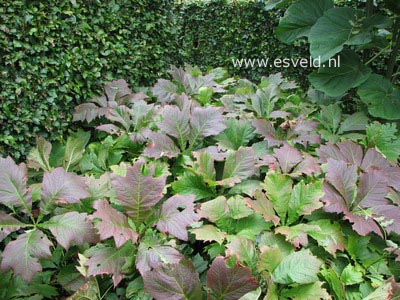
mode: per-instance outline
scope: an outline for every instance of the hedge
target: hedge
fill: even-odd
[[[106,82],[124,77],[132,86],[151,86],[157,77],[162,77],[171,64],[179,65],[185,62],[203,67],[212,66],[226,66],[231,73],[256,80],[263,75],[282,70],[261,68],[235,69],[232,64],[232,59],[240,58],[289,57],[293,55],[308,55],[298,51],[304,48],[284,46],[274,37],[273,31],[278,20],[279,12],[267,12],[261,2],[211,0],[213,1],[177,2],[170,0],[114,0],[108,1],[92,0],[84,1],[68,0],[18,1],[1,1],[0,48],[0,155],[10,154],[16,159],[22,158],[34,142],[34,137],[39,135],[51,141],[61,139],[71,125],[71,112],[73,107],[100,91],[100,87]],[[283,72],[288,78],[304,78],[303,69],[288,69]]]
[[[118,78],[125,78],[134,86],[146,84],[161,76],[171,63],[176,63],[176,20],[173,16],[173,2],[169,0],[143,0],[81,1],[72,0],[22,1],[1,1],[0,12],[2,19],[0,26],[0,74],[0,152],[8,153],[17,158],[26,153],[36,135],[40,135],[51,140],[59,139],[70,124],[72,108],[99,91],[103,83]]]
[[[255,59],[295,57],[309,57],[308,47],[292,47],[284,44],[275,37],[274,31],[284,10],[276,11],[266,11],[264,1],[236,0],[238,1],[221,0],[205,1],[183,1],[180,7],[181,23],[179,37],[179,42],[185,62],[204,68],[210,66],[215,67],[226,66],[231,74],[237,75],[256,81],[262,76],[278,72],[284,73],[286,77],[299,81],[304,80],[307,70],[298,68],[281,69],[277,68],[242,68],[234,67],[232,60],[241,59]]]

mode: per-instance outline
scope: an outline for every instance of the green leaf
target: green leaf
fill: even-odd
[[[301,0],[292,4],[286,11],[284,17],[280,21],[275,33],[280,40],[285,43],[290,44],[294,42],[298,37],[308,36],[311,28],[317,21],[321,17],[322,17],[325,11],[333,7],[333,3],[332,0]]]
[[[51,170],[49,159],[50,159],[50,155],[52,147],[50,143],[43,138],[42,137],[38,137],[37,139],[36,137],[36,147],[31,149],[29,153],[27,158],[28,160],[27,166],[30,168],[37,169],[35,170],[41,169],[48,172]]]
[[[87,144],[90,138],[90,132],[79,131],[75,133],[71,133],[70,137],[68,137],[65,150],[63,165],[67,171],[79,163],[83,156],[84,151]]]
[[[315,210],[320,208],[324,205],[320,200],[324,194],[322,188],[322,181],[316,181],[307,185],[302,181],[293,188],[293,189],[289,203],[288,216],[288,224],[294,223],[301,216],[305,215],[309,215]]]
[[[275,226],[279,224],[280,219],[275,213],[274,208],[271,201],[267,198],[265,194],[259,190],[257,190],[254,195],[255,199],[254,201],[250,199],[247,200],[247,204],[256,212],[261,212],[265,220],[269,222],[273,222]]]
[[[275,282],[283,284],[290,284],[295,283],[304,284],[313,283],[319,280],[317,275],[322,264],[321,261],[311,254],[310,250],[301,250],[284,257],[282,261],[273,273],[273,277]]]
[[[179,262],[169,265],[161,265],[160,267],[148,272],[144,274],[143,278],[146,291],[152,295],[156,299],[192,300],[197,300],[202,298],[201,286],[198,273],[196,271],[191,261],[187,260],[183,260]]]
[[[372,116],[389,120],[400,120],[400,90],[396,87],[387,79],[380,75],[374,74],[365,82],[359,86],[357,92],[361,100],[368,105],[368,111]]]
[[[311,56],[314,58],[321,58],[321,64],[325,62],[343,49],[344,45],[363,45],[368,43],[372,40],[372,36],[367,29],[369,28],[363,28],[361,21],[364,13],[360,10],[353,9],[348,7],[337,7],[327,10],[324,14],[315,24],[311,29],[309,36],[310,48]]]
[[[227,250],[226,251],[228,257],[233,255],[237,257],[238,261],[243,263],[246,265],[251,266],[255,265],[257,261],[257,257],[254,242],[246,238],[241,237],[237,236],[227,236],[230,241],[226,246]]]
[[[281,234],[285,236],[286,236],[286,240],[291,243],[298,249],[301,245],[306,246],[308,245],[308,239],[307,234],[312,231],[317,232],[321,230],[319,226],[301,223],[294,226],[289,227],[287,226],[282,226],[275,229],[275,233]]]
[[[241,146],[245,147],[255,136],[254,129],[251,124],[248,120],[239,119],[239,120],[231,118],[224,122],[227,127],[224,131],[214,138],[219,142],[220,147],[225,149],[238,150]]]
[[[251,215],[254,213],[252,209],[247,206],[245,198],[239,195],[237,195],[232,197],[227,200],[227,204],[229,211],[229,216],[233,219],[237,220]]]
[[[200,200],[206,198],[214,196],[214,193],[209,186],[207,186],[202,177],[196,174],[191,173],[187,172],[172,183],[172,188],[175,193],[183,195],[189,195],[191,194],[196,195],[196,200]]]
[[[290,289],[291,290],[286,290],[282,291],[281,296],[286,297],[290,297],[290,299],[297,300],[306,300],[317,299],[330,300],[332,299],[328,292],[322,287],[323,283],[324,282],[317,282],[308,284],[295,287]]]
[[[284,257],[284,256],[279,247],[277,246],[270,247],[266,246],[261,246],[260,248],[261,254],[260,252],[259,259],[257,264],[257,268],[258,272],[267,271],[271,272],[272,273],[279,265],[282,261]]]
[[[377,122],[373,122],[366,127],[366,131],[368,143],[369,147],[376,147],[388,160],[392,161],[396,161],[400,155],[400,138],[397,132],[397,127],[395,123],[381,124]]]
[[[220,220],[229,216],[229,209],[228,207],[226,198],[224,196],[220,196],[212,200],[202,203],[200,210],[200,214],[202,218],[205,218],[214,223]]]
[[[199,152],[196,152],[194,155],[196,159],[196,163],[194,164],[194,168],[198,174],[202,176],[203,177],[205,181],[207,181],[211,183],[216,180],[215,179],[216,175],[216,171],[214,165],[214,159],[208,151],[203,151]]]
[[[190,232],[192,233],[196,236],[196,240],[200,240],[208,242],[209,241],[215,241],[220,244],[224,241],[226,237],[226,233],[221,231],[216,227],[215,226],[210,224],[206,224],[199,228],[191,229]]]
[[[341,274],[340,278],[344,285],[351,285],[363,282],[364,281],[363,277],[363,273],[359,270],[360,268],[355,267],[350,264],[348,264],[344,269]]]
[[[323,247],[326,251],[335,256],[337,250],[344,251],[346,246],[347,242],[341,230],[340,224],[336,222],[331,223],[331,221],[326,219],[314,221],[308,223],[308,225],[316,225],[320,227],[320,231],[309,231],[307,234],[317,241],[319,246]]]
[[[241,147],[236,151],[228,150],[228,152],[226,160],[222,177],[224,179],[237,178],[241,180],[245,179],[251,176],[255,173],[255,153],[253,149],[249,147]]]
[[[312,85],[317,89],[332,97],[337,97],[341,96],[350,89],[359,86],[369,78],[372,71],[362,63],[358,55],[349,50],[343,50],[335,59],[339,64],[335,67],[328,64],[322,65],[318,71],[311,73],[308,77]]]
[[[269,172],[265,179],[265,185],[266,193],[268,198],[272,203],[276,212],[281,219],[282,223],[285,223],[286,219],[286,215],[288,211],[288,208],[291,197],[292,191],[292,179],[288,176],[272,172]]]
[[[8,243],[2,254],[1,271],[6,272],[12,268],[15,274],[21,276],[26,282],[31,282],[35,274],[42,271],[42,267],[38,260],[51,258],[50,247],[53,245],[43,232],[35,229],[22,234],[18,236],[17,240]]]

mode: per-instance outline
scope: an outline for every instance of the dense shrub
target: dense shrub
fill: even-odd
[[[26,153],[34,136],[41,135],[52,140],[59,138],[71,120],[70,112],[74,106],[99,91],[102,84],[115,78],[128,78],[131,84],[137,86],[154,81],[172,62],[178,63],[173,57],[176,47],[174,18],[172,14],[172,1],[160,0],[131,1],[127,0],[99,1],[1,1],[0,10],[2,17],[0,28],[0,70],[0,112],[0,152],[11,153],[17,158],[22,154]]]
[[[267,11],[264,1],[237,1],[216,0],[212,1],[185,1],[180,7],[181,24],[180,29],[180,48],[183,49],[184,61],[191,64],[203,67],[214,66],[212,67],[224,66],[228,68],[231,74],[239,75],[257,81],[261,76],[270,74],[278,71],[283,73],[290,78],[295,78],[299,81],[306,76],[307,70],[299,68],[278,69],[274,68],[242,68],[234,67],[232,60],[245,58],[250,59],[281,58],[298,56],[305,57],[309,56],[307,47],[291,47],[280,42],[273,33],[284,10]]]

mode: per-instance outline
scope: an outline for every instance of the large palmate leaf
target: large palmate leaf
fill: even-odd
[[[339,63],[335,66],[331,66],[327,63],[323,65],[318,70],[311,73],[308,77],[314,88],[332,97],[340,97],[350,89],[359,86],[369,78],[371,74],[371,70],[361,62],[360,57],[350,50],[344,50],[334,59]]]
[[[400,119],[400,90],[394,86],[392,84],[389,80],[380,75],[374,74],[356,90],[361,100],[368,105],[368,111],[372,116],[389,120],[396,120]]]
[[[190,132],[189,122],[190,112],[190,107],[187,103],[181,111],[179,107],[170,105],[163,107],[161,114],[163,118],[163,121],[158,123],[157,124],[159,128],[169,135],[174,137],[178,139],[179,141],[184,142],[188,140]]]
[[[382,235],[381,230],[374,220],[384,219],[389,222],[386,226],[389,233],[392,229],[397,232],[400,228],[394,226],[388,227],[399,218],[395,214],[399,210],[398,206],[389,205],[389,201],[386,197],[392,184],[390,180],[391,172],[397,170],[384,164],[371,167],[374,162],[373,155],[377,158],[375,152],[368,151],[362,162],[357,160],[361,167],[368,167],[359,175],[357,171],[358,164],[352,164],[348,165],[346,161],[327,158],[327,177],[328,182],[325,182],[323,187],[325,194],[322,199],[325,203],[324,209],[329,212],[344,213],[344,218],[353,223],[353,229],[357,231],[360,235],[365,235],[372,232]],[[325,154],[331,151],[331,155],[342,155],[346,160],[346,156],[336,148],[331,146],[324,149]],[[365,212],[372,207],[372,216]]]
[[[331,223],[331,221],[326,219],[323,219],[315,221],[309,222],[308,225],[317,225],[320,229],[319,231],[315,231],[311,230],[307,234],[317,241],[320,246],[324,247],[325,250],[334,256],[336,255],[337,250],[344,251],[347,244],[346,239],[342,233],[340,224],[336,222]]]
[[[300,162],[304,160],[300,152],[295,148],[286,144],[284,146],[280,148],[274,149],[275,156],[279,164],[279,166],[282,172],[287,174],[288,173],[293,169],[293,167],[300,163]]]
[[[143,155],[147,157],[158,158],[165,156],[169,158],[175,157],[179,155],[180,150],[175,144],[173,140],[166,135],[161,133],[155,132],[151,132],[145,135],[151,142],[147,144],[147,146],[143,153]]]
[[[214,138],[219,142],[220,147],[227,149],[237,150],[241,147],[244,147],[248,145],[249,141],[253,139],[255,135],[254,129],[251,125],[250,121],[241,119],[237,120],[238,119],[231,118],[223,123],[228,127],[224,131]]]
[[[316,129],[319,123],[308,120],[305,120],[305,116],[301,116],[296,119],[286,122],[276,129],[275,128],[272,122],[267,121],[263,119],[256,119],[252,121],[252,126],[256,129],[255,132],[261,134],[268,143],[268,147],[278,146],[286,144],[288,140],[292,141],[296,144],[300,144],[306,147],[310,144],[320,144],[320,136],[316,133]]]
[[[266,194],[268,198],[272,203],[275,210],[283,223],[285,223],[287,213],[292,191],[292,181],[290,177],[273,172],[269,172],[265,179],[265,184]]]
[[[49,161],[51,149],[52,149],[52,145],[42,137],[38,137],[37,139],[36,137],[36,147],[32,148],[27,157],[28,161],[27,165],[29,168],[33,168],[37,170],[40,169],[49,172],[51,169]]]
[[[315,210],[320,208],[324,205],[320,200],[324,194],[322,190],[322,181],[316,181],[307,185],[302,181],[293,187],[289,203],[288,216],[288,223],[290,224],[296,221],[300,216],[305,215],[309,215]]]
[[[91,135],[90,132],[79,131],[72,134],[68,137],[65,149],[63,165],[67,171],[74,166],[79,163],[83,156],[84,150],[85,152],[85,147],[89,141]]]
[[[85,252],[85,256],[89,257],[89,260],[84,264],[88,267],[87,274],[89,276],[93,276],[107,274],[112,274],[112,278],[115,288],[123,278],[123,268],[127,260],[131,259],[132,253],[132,247],[130,243],[126,243],[119,249],[114,248],[99,244],[91,248]]]
[[[14,274],[21,276],[25,281],[30,282],[37,273],[42,271],[42,267],[38,260],[41,259],[51,258],[50,248],[52,244],[44,234],[44,233],[38,230],[32,230],[18,236],[17,240],[8,243],[2,254],[1,268],[4,273],[13,268]]]
[[[90,197],[90,193],[88,192],[87,187],[85,183],[84,178],[78,176],[72,173],[67,172],[62,168],[57,168],[49,173],[45,173],[43,177],[42,190],[41,197],[42,195],[42,200],[40,204],[43,213],[47,214],[52,207],[56,203],[79,203],[81,199],[85,198]]]
[[[236,178],[242,180],[247,178],[254,174],[256,170],[255,167],[255,153],[253,149],[249,147],[242,147],[236,151],[228,150],[227,158],[226,159],[223,173],[222,178],[225,179]]]
[[[396,161],[400,155],[400,140],[397,128],[396,123],[386,124],[382,124],[377,122],[373,122],[366,127],[366,133],[369,146],[374,147],[385,156],[388,160],[392,161]]]
[[[237,260],[240,262],[251,266],[256,264],[258,258],[256,253],[256,249],[253,241],[249,239],[239,236],[230,236],[227,238],[231,241],[226,245],[226,256],[236,256]]]
[[[207,285],[217,297],[217,299],[232,300],[240,299],[244,295],[249,292],[256,289],[258,286],[256,279],[251,275],[251,271],[252,270],[237,263],[231,268],[226,267],[226,260],[222,257],[216,257],[207,273],[206,283]]]
[[[226,233],[221,231],[215,226],[210,224],[206,224],[199,228],[191,229],[190,232],[192,233],[196,236],[196,240],[206,241],[215,241],[220,244],[224,241],[226,237]]]
[[[287,256],[286,255],[273,273],[273,277],[275,282],[283,284],[293,284],[291,283],[307,284],[316,282],[318,279],[317,275],[322,264],[323,263],[311,254],[310,250],[302,250],[297,252],[292,253]]]
[[[259,190],[257,190],[254,194],[254,196],[255,200],[248,199],[247,204],[256,212],[261,212],[264,218],[267,222],[269,222],[273,221],[274,225],[278,225],[280,220],[281,219],[277,216],[276,216],[274,208],[272,202],[268,199],[264,193]]]
[[[190,117],[191,133],[192,138],[191,141],[193,144],[197,139],[214,135],[217,135],[225,129],[226,127],[223,122],[223,116],[222,118],[223,108],[210,107],[206,108],[195,107],[192,112],[191,119]]]
[[[134,243],[136,243],[138,237],[138,233],[133,230],[129,225],[127,217],[122,213],[113,208],[106,200],[99,200],[95,202],[94,201],[93,206],[97,211],[90,217],[94,220],[98,219],[102,220],[95,224],[95,226],[98,230],[101,240],[104,240],[113,237],[117,248],[120,248],[126,241],[130,240]]]
[[[27,172],[25,164],[17,165],[10,157],[4,158],[6,159],[0,157],[0,203],[10,207],[14,206],[15,207],[21,208],[26,212],[31,212],[32,200],[29,194],[26,186],[27,180]]]
[[[145,166],[143,159],[135,162],[133,166],[128,167],[126,173],[125,177],[120,176],[115,174],[111,174],[111,182],[117,193],[117,200],[126,211],[128,215],[136,221],[143,221],[156,204],[160,201],[163,195],[163,191],[165,184],[165,177],[153,177],[154,171],[154,166],[147,170],[146,175],[144,175],[142,170]]]
[[[136,263],[136,267],[142,275],[146,274],[151,270],[156,268],[163,264],[170,264],[177,263],[184,257],[180,252],[170,245],[165,244],[161,244],[159,240],[152,238],[145,238],[140,244],[138,250]]]
[[[290,297],[290,299],[297,300],[306,300],[315,299],[330,300],[332,299],[328,292],[327,292],[325,288],[322,287],[323,283],[318,281],[313,283],[298,286],[290,289],[291,290],[284,290],[281,294],[281,296],[286,297]]]
[[[1,211],[0,212],[0,242],[11,233],[18,230],[22,227],[24,227],[25,224],[21,222],[13,217]]]
[[[311,28],[324,13],[327,10],[333,7],[333,0],[301,0],[292,4],[286,11],[284,17],[280,21],[278,26],[275,32],[279,39],[285,43],[290,44],[295,41],[298,37],[308,36]]]
[[[318,19],[314,26],[312,27],[309,35],[310,51],[313,58],[320,58],[322,64],[326,61],[342,50],[344,45],[360,45],[369,43],[373,36],[368,32],[368,28],[363,28],[361,22],[363,15],[362,11],[346,7],[336,7],[326,11],[322,17]]]
[[[156,224],[158,230],[162,232],[170,234],[182,240],[187,241],[188,239],[187,227],[192,224],[198,221],[200,217],[197,213],[194,212],[194,207],[195,195],[180,196],[182,195],[174,195],[163,203],[161,207],[160,215],[159,219]]]
[[[85,242],[91,243],[95,243],[97,239],[94,228],[91,223],[87,218],[87,214],[83,213],[73,212],[69,212],[64,214],[55,216],[45,223],[41,224],[42,227],[50,230],[55,237],[58,243],[62,246],[67,250],[68,250],[71,244],[81,245]]]
[[[192,262],[188,260],[183,260],[178,263],[174,263],[169,265],[162,265],[155,269],[144,274],[143,278],[146,291],[152,295],[157,300],[169,299],[174,300],[197,300],[202,298],[201,286],[198,273],[196,272]]]
[[[178,177],[178,180],[172,183],[172,188],[175,193],[183,195],[190,195],[192,194],[196,196],[196,200],[200,200],[206,198],[214,196],[214,192],[210,187],[206,185],[202,176],[188,172],[185,172],[182,176]]]

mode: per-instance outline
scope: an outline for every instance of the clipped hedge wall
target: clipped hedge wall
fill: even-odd
[[[176,19],[173,14],[173,0],[135,0],[87,1],[65,0],[25,1],[14,1],[1,1],[0,6],[1,21],[0,28],[0,152],[11,154],[15,159],[27,153],[35,136],[41,135],[50,140],[59,139],[70,124],[72,110],[75,105],[85,100],[94,93],[98,92],[103,83],[118,78],[125,78],[134,86],[151,84],[155,79],[161,76],[171,63],[177,63],[176,50]]]
[[[84,1],[70,0],[39,0],[27,1],[17,0],[13,1],[0,1],[0,14],[2,18],[0,26],[0,156],[11,155],[16,159],[22,158],[29,150],[34,141],[34,137],[40,135],[51,141],[61,139],[71,125],[73,107],[97,93],[105,82],[122,78],[126,79],[133,86],[151,86],[158,77],[162,77],[171,64],[180,65],[184,62],[204,68],[224,66],[233,74],[255,80],[266,74],[282,71],[288,77],[303,83],[307,70],[299,69],[233,68],[232,59],[251,58],[307,56],[307,48],[287,46],[279,42],[272,33],[282,12],[267,12],[262,1],[246,0],[231,1],[227,0],[192,1],[156,0],[111,0],[107,1],[93,0]]]
[[[286,77],[293,79],[303,84],[307,73],[311,71],[299,68],[282,69],[272,68],[235,68],[232,62],[233,59],[281,58],[290,57],[309,57],[308,47],[293,47],[282,43],[275,36],[274,31],[284,10],[276,11],[266,11],[264,1],[246,0],[213,0],[205,1],[193,0],[191,1],[183,1],[180,6],[181,25],[180,27],[179,42],[185,62],[202,67],[212,66],[217,67],[223,66],[228,68],[231,74],[238,75],[253,80],[259,80],[261,76],[279,72],[284,73]]]

